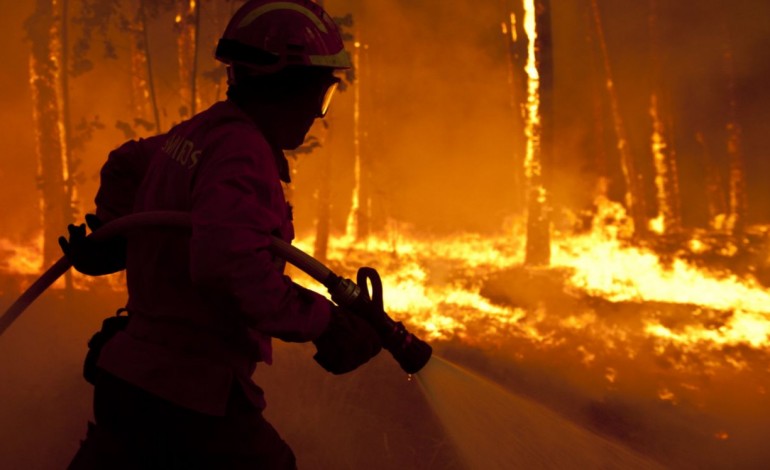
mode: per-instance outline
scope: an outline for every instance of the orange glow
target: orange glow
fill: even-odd
[[[515,227],[495,236],[466,233],[448,237],[419,236],[395,225],[383,236],[356,241],[348,235],[330,239],[328,259],[346,275],[352,278],[354,270],[363,265],[372,265],[380,270],[384,286],[386,309],[431,340],[447,340],[458,338],[470,344],[499,344],[511,337],[524,339],[539,349],[564,346],[564,335],[580,335],[588,342],[575,346],[581,362],[587,367],[597,363],[601,351],[617,351],[632,359],[639,353],[630,338],[639,337],[654,343],[657,354],[664,354],[669,347],[685,353],[697,354],[734,347],[762,350],[770,347],[770,291],[751,278],[704,270],[677,258],[664,265],[653,251],[627,244],[624,239],[632,227],[620,204],[599,200],[593,231],[581,234],[561,234],[554,237],[551,272],[562,273],[565,293],[572,298],[597,298],[619,304],[624,302],[687,306],[691,312],[689,318],[672,325],[661,311],[652,310],[639,316],[640,327],[608,324],[588,303],[579,309],[550,315],[544,307],[528,308],[495,303],[481,294],[485,280],[496,273],[521,268],[524,258],[523,236],[509,236],[523,230]],[[5,239],[0,240],[0,251],[8,253],[1,269],[12,274],[31,275],[40,273],[42,265],[42,234],[28,245],[14,244]],[[75,288],[88,289],[100,283],[116,290],[124,290],[122,275],[96,279],[75,275]],[[724,356],[721,366],[727,365],[736,371],[747,368],[746,362],[739,357]],[[603,370],[607,383],[615,383],[620,375],[615,367]],[[323,287],[302,277],[300,272],[291,275],[318,292],[324,292]],[[312,251],[313,239],[301,238],[294,244],[308,252]],[[675,402],[674,391],[660,389],[657,394],[661,400]],[[694,239],[690,245],[699,247],[704,242]],[[718,322],[709,320],[719,311]]]
[[[33,275],[38,274],[42,271],[43,257],[43,237],[42,232],[34,239],[33,242],[27,245],[18,245],[5,238],[0,239],[0,251],[3,255],[1,268],[6,271],[14,274],[25,275]]]
[[[539,93],[540,81],[536,58],[536,42],[537,38],[535,9],[534,0],[524,0],[524,6],[525,10],[524,25],[528,40],[528,54],[525,69],[528,79],[527,93],[528,91],[525,135],[527,139],[527,145],[525,161],[525,173],[530,180],[540,177],[542,172],[539,156],[540,134],[540,100]],[[539,193],[543,192],[545,188],[539,187]]]
[[[601,355],[610,352],[632,358],[638,355],[643,342],[652,342],[654,353],[663,356],[672,348],[686,354],[717,354],[728,346],[761,350],[770,346],[770,292],[753,279],[697,268],[679,257],[664,265],[658,255],[650,250],[630,245],[624,241],[633,228],[621,205],[605,200],[598,200],[593,231],[582,234],[561,234],[554,237],[551,272],[560,272],[564,277],[564,292],[573,299],[596,298],[615,303],[654,304],[686,306],[692,312],[688,318],[671,326],[663,310],[652,309],[636,318],[638,324],[612,325],[587,303],[577,310],[549,314],[544,308],[526,308],[494,303],[481,294],[485,279],[497,272],[521,268],[525,256],[520,237],[504,235],[485,237],[469,234],[441,238],[416,236],[394,228],[387,235],[358,242],[347,236],[330,240],[329,261],[347,267],[351,272],[361,265],[372,264],[382,272],[386,309],[431,340],[460,339],[470,344],[500,344],[512,337],[526,340],[536,348],[564,347],[567,337],[578,335],[586,342],[575,346],[581,362],[587,367],[597,364]],[[744,360],[727,354],[720,362],[694,366],[683,363],[676,367],[728,367],[739,371],[747,366]],[[657,395],[660,400],[678,403],[678,394],[670,387],[658,389]],[[607,367],[603,374],[609,384],[615,384],[620,376],[617,367]],[[295,243],[304,250],[311,250],[312,240],[302,239]],[[698,387],[688,384],[680,384],[685,390],[697,391]],[[702,249],[702,241],[694,239],[691,245]],[[719,322],[708,320],[721,311]],[[324,288],[310,284],[320,293]]]
[[[353,67],[358,73],[353,86],[354,97],[353,114],[353,138],[354,164],[352,201],[346,224],[346,235],[353,238],[357,237],[358,227],[358,217],[360,209],[361,179],[361,151],[360,118],[361,90],[360,82],[361,76],[360,62],[361,48],[361,43],[357,40],[354,44],[353,61]]]

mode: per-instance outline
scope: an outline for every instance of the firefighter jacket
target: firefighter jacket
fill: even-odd
[[[262,409],[265,405],[261,390],[250,379],[258,361],[271,362],[271,337],[298,343],[316,339],[329,323],[331,304],[324,297],[301,288],[283,274],[283,267],[268,250],[271,234],[290,242],[293,237],[291,209],[285,201],[281,180],[289,179],[284,154],[271,146],[253,121],[231,101],[222,101],[157,137],[128,142],[111,153],[101,172],[101,186],[96,198],[97,215],[105,222],[132,212],[171,210],[191,213],[192,232],[168,228],[146,229],[128,234],[127,263],[128,309],[132,316],[127,330],[116,335],[104,347],[97,365],[110,373],[171,402],[209,415],[223,415],[233,384],[240,385],[250,400]]]

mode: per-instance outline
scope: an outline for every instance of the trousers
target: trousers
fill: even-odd
[[[250,402],[237,385],[233,387],[225,416],[211,416],[180,407],[157,397],[101,370],[94,381],[94,423],[89,422],[87,435],[69,466],[68,470],[164,470],[186,469],[214,470],[241,469],[296,470],[295,455],[272,426],[264,418],[261,411]]]

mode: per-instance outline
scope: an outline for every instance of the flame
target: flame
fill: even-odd
[[[524,163],[526,176],[530,181],[540,177],[542,171],[539,157],[540,133],[540,99],[539,94],[540,80],[536,57],[536,42],[537,38],[535,8],[534,0],[524,0],[525,13],[523,25],[528,39],[528,55],[525,69],[528,79],[527,89],[528,93],[526,109],[527,109],[525,133],[527,138],[526,154]]]
[[[652,374],[648,392],[657,399],[678,407],[702,393],[703,379],[719,373],[750,373],[755,366],[751,358],[767,353],[770,346],[770,291],[751,278],[696,267],[677,257],[663,262],[657,253],[627,242],[633,226],[621,205],[599,197],[592,229],[585,233],[556,233],[553,239],[553,265],[547,268],[525,268],[524,224],[516,220],[495,236],[467,233],[438,237],[415,233],[402,224],[391,223],[383,234],[358,240],[348,235],[330,238],[328,257],[336,272],[352,278],[357,267],[365,265],[375,266],[382,275],[386,308],[390,314],[429,341],[459,341],[470,346],[504,348],[519,344],[513,353],[516,359],[552,351],[567,355],[578,367],[593,371],[600,382],[614,390],[643,373],[638,368],[639,358],[653,358],[652,363],[664,361],[672,374]],[[559,310],[547,304],[548,292],[532,306],[491,300],[483,294],[485,282],[498,273],[524,268],[530,275],[558,274],[563,281],[561,294],[573,302]],[[23,275],[39,274],[42,263],[42,233],[26,246],[0,239],[0,249],[4,254],[3,271]],[[124,290],[125,278],[121,275],[96,278],[74,275],[75,288]],[[594,298],[613,305],[637,305],[637,310],[623,318],[611,318],[592,305]],[[301,273],[290,272],[294,279],[321,293],[324,289],[319,283],[303,281]],[[312,251],[313,237],[302,237],[294,243],[304,251]],[[752,383],[752,389],[758,396],[766,393],[766,383]],[[706,242],[695,237],[688,245],[702,249]],[[512,292],[519,286],[509,285]]]
[[[41,231],[34,239],[32,243],[25,245],[16,244],[5,238],[0,239],[0,251],[3,257],[0,269],[13,274],[26,275],[33,275],[41,273],[43,262],[43,235]]]
[[[653,220],[656,222],[649,227],[658,234],[664,233],[667,225],[666,217],[670,210],[667,206],[668,200],[666,196],[666,183],[665,179],[668,175],[665,151],[667,147],[663,133],[663,125],[659,114],[657,94],[651,94],[650,114],[653,125],[653,131],[651,139],[651,145],[655,170],[656,174],[655,178],[655,182],[659,204],[658,216]]]
[[[44,235],[42,231],[31,238],[31,242],[23,243],[16,243],[6,238],[0,238],[0,274],[19,278],[18,287],[23,290],[27,288],[36,277],[41,275],[48,267],[44,265],[43,247],[44,243]],[[111,275],[95,277],[85,275],[73,270],[71,271],[74,289],[81,290],[104,289],[116,292],[125,292],[125,273],[118,273]],[[54,289],[64,289],[66,286],[63,276],[50,287]]]
[[[353,117],[354,171],[354,181],[351,206],[348,216],[346,226],[346,235],[349,237],[357,237],[358,233],[358,217],[360,209],[361,185],[361,143],[360,120],[361,98],[361,88],[360,81],[361,77],[360,60],[360,55],[361,43],[357,40],[354,44],[353,65],[353,69],[357,71],[357,75],[353,85],[354,95]]]
[[[697,267],[677,255],[665,260],[649,248],[632,245],[633,224],[622,206],[601,196],[595,201],[596,210],[591,230],[584,233],[554,233],[552,263],[548,268],[525,268],[524,224],[517,220],[499,234],[486,236],[466,233],[442,237],[420,235],[393,223],[385,234],[357,241],[348,235],[330,239],[328,259],[338,273],[352,278],[356,268],[365,264],[378,268],[382,277],[387,312],[430,341],[456,341],[480,348],[512,349],[510,354],[518,360],[532,356],[572,360],[576,366],[593,371],[606,388],[616,390],[632,383],[660,401],[677,406],[691,402],[703,407],[704,381],[720,373],[730,376],[755,370],[751,357],[765,357],[770,348],[770,291],[753,278]],[[498,273],[519,269],[534,275],[557,275],[563,282],[559,295],[572,300],[556,311],[546,300],[555,292],[544,292],[536,305],[520,305],[510,301],[494,302],[482,294],[485,282]],[[684,246],[696,253],[711,249],[707,241],[697,235]],[[311,236],[294,242],[303,250],[310,250],[314,244]],[[621,311],[629,305],[630,313],[608,317],[607,310]],[[752,385],[757,394],[762,396],[766,384]],[[602,311],[593,305],[597,303],[616,306]],[[322,293],[323,289],[312,281],[308,286]],[[647,370],[641,370],[640,359],[647,360]],[[724,253],[735,252],[735,247],[724,246]],[[507,287],[514,293],[520,288],[513,284]],[[290,274],[303,283],[300,273]]]
[[[632,230],[630,221],[619,204],[600,199],[593,231],[583,234],[562,235],[554,239],[552,270],[567,273],[566,290],[573,295],[604,299],[611,302],[655,303],[693,306],[695,319],[706,310],[728,312],[727,318],[715,327],[692,324],[677,328],[665,326],[658,317],[646,318],[642,329],[647,335],[666,342],[684,345],[703,342],[715,346],[743,344],[755,348],[768,346],[770,334],[770,292],[752,278],[740,278],[734,274],[703,270],[678,257],[665,265],[656,253],[649,249],[628,245],[623,238]],[[534,318],[531,312],[494,304],[480,294],[483,281],[489,274],[518,266],[523,263],[523,244],[505,234],[487,237],[476,234],[465,234],[442,238],[417,236],[402,233],[356,242],[350,236],[331,239],[329,259],[347,266],[352,260],[376,260],[381,263],[387,306],[391,311],[409,315],[412,322],[425,328],[431,338],[446,339],[463,334],[469,321],[475,320],[487,323],[490,331],[513,327],[521,328],[519,321],[525,318],[529,324]],[[595,314],[584,312],[565,316],[558,326],[563,329],[577,329],[599,322]],[[294,244],[310,252],[312,241],[303,238]],[[702,249],[702,241],[695,239],[690,244]]]
[[[516,16],[514,12],[510,12],[509,18],[509,22],[503,21],[501,24],[502,34],[507,37],[510,33],[510,38],[513,43],[517,42],[518,38],[516,27]]]

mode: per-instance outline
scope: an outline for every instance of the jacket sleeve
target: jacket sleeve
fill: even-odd
[[[100,172],[100,186],[95,199],[97,216],[101,221],[106,222],[132,213],[136,194],[149,165],[152,154],[163,138],[163,135],[149,138],[129,141],[110,153]]]
[[[238,312],[248,326],[264,334],[287,341],[303,342],[315,339],[323,332],[330,320],[331,303],[321,295],[303,289],[295,284],[279,270],[269,249],[270,237],[280,226],[282,218],[276,207],[284,204],[271,151],[265,142],[242,142],[238,149],[218,148],[201,164],[192,187],[191,212],[193,228],[190,246],[190,270],[193,283],[202,295],[223,311]]]

